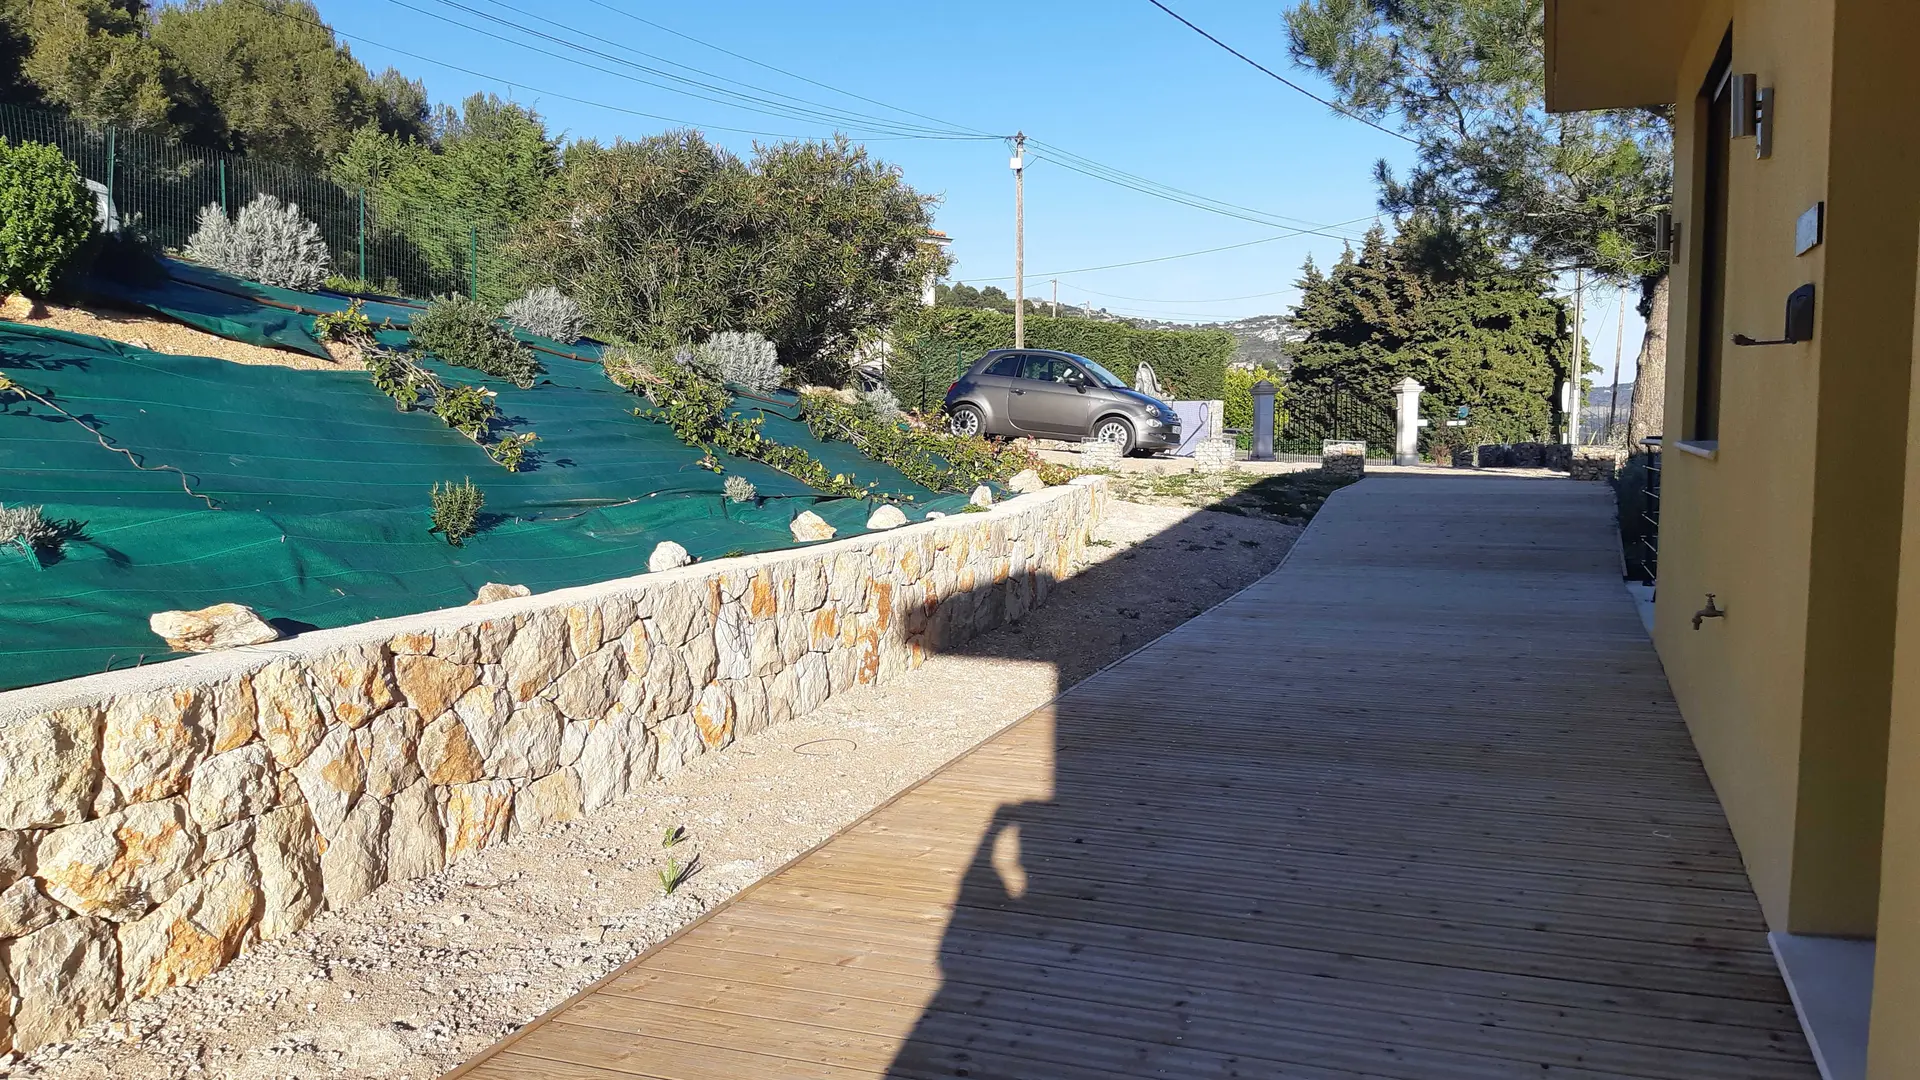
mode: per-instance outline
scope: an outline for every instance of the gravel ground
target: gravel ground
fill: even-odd
[[[316,370],[359,370],[361,366],[356,352],[329,344],[328,349],[337,353],[332,363],[300,352],[264,348],[215,336],[164,318],[105,308],[86,309],[48,303],[45,316],[28,320],[25,324],[107,338],[164,353],[215,358],[243,364],[267,365]]]
[[[44,1078],[427,1078],[454,1066],[878,806],[886,799],[1094,671],[1178,625],[1277,566],[1301,529],[1263,517],[1113,501],[1084,564],[1030,617],[880,687],[862,688],[833,699],[817,713],[750,737],[587,819],[490,848],[434,877],[389,885],[344,912],[326,913],[297,935],[261,946],[199,984],[131,1005],[122,1017],[78,1042],[42,1048],[26,1060],[0,1061],[0,1076]],[[694,864],[692,876],[673,895],[664,897],[659,878],[668,857]],[[671,827],[684,827],[687,839],[666,852],[661,837]]]

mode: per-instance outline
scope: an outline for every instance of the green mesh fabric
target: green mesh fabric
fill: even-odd
[[[542,437],[526,470],[510,474],[428,412],[401,413],[361,372],[305,371],[168,355],[81,335],[0,322],[0,372],[98,429],[111,446],[131,451],[146,472],[67,417],[15,396],[0,404],[0,504],[44,504],[48,516],[85,522],[84,534],[45,569],[18,554],[0,553],[0,688],[12,688],[164,658],[167,646],[146,627],[150,613],[230,601],[247,604],[291,630],[340,625],[463,604],[487,581],[523,584],[539,591],[639,574],[655,544],[672,539],[701,559],[791,546],[790,519],[811,508],[846,535],[862,531],[871,503],[824,498],[793,478],[759,464],[719,455],[726,472],[751,479],[762,498],[758,504],[730,504],[722,494],[723,476],[700,466],[701,451],[682,445],[667,426],[632,415],[640,400],[611,385],[596,364],[544,356],[548,374],[530,391],[428,361],[448,381],[488,384],[511,431],[535,431]],[[958,510],[964,495],[936,495],[839,444],[818,444],[793,420],[778,433],[911,504],[915,518],[927,509]],[[482,532],[458,549],[427,533],[430,487],[470,477],[488,496]],[[177,469],[219,509],[186,494]]]

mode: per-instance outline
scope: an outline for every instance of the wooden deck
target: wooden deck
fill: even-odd
[[[1400,476],[1372,478],[1335,496],[1281,570],[1033,714],[820,848],[464,1067],[471,1080],[831,1078],[1062,1080],[1126,1077],[1811,1079],[1818,1076],[1776,969],[1739,856],[1621,580],[1604,487],[1559,481]]]

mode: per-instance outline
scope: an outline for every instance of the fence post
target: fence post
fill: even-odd
[[[470,226],[470,299],[477,300],[477,281],[478,277],[477,260],[477,226]]]
[[[228,196],[227,165],[224,155],[218,160],[219,170],[219,200],[222,213],[230,218],[232,214]]]
[[[115,190],[116,156],[116,129],[112,126],[108,126],[106,132],[107,149],[106,184],[108,191],[109,202],[117,207],[119,204]]]
[[[359,192],[358,277],[363,286],[368,281],[367,272],[366,235],[367,222],[365,187],[360,187]]]
[[[1425,388],[1410,376],[1404,378],[1394,387],[1397,409],[1394,460],[1396,466],[1418,465],[1420,461],[1418,449],[1421,394]]]

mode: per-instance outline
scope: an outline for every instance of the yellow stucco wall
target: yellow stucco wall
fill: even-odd
[[[1676,215],[1683,223],[1683,256],[1675,268],[1656,642],[1772,927],[1797,932],[1872,935],[1876,916],[1881,815],[1914,290],[1913,233],[1920,220],[1920,189],[1900,113],[1911,98],[1915,64],[1893,55],[1920,13],[1863,0],[1725,0],[1705,5],[1676,86]],[[1732,143],[1725,329],[1760,339],[1780,335],[1787,293],[1809,281],[1820,290],[1817,339],[1800,345],[1726,350],[1717,449],[1712,460],[1677,449],[1693,408],[1701,202],[1698,92],[1729,25],[1733,27],[1734,68],[1776,89],[1777,115],[1773,158],[1757,161],[1751,139]],[[1796,257],[1793,226],[1801,212],[1824,199],[1829,204],[1827,243]],[[1696,632],[1689,621],[1711,591],[1729,614]]]

